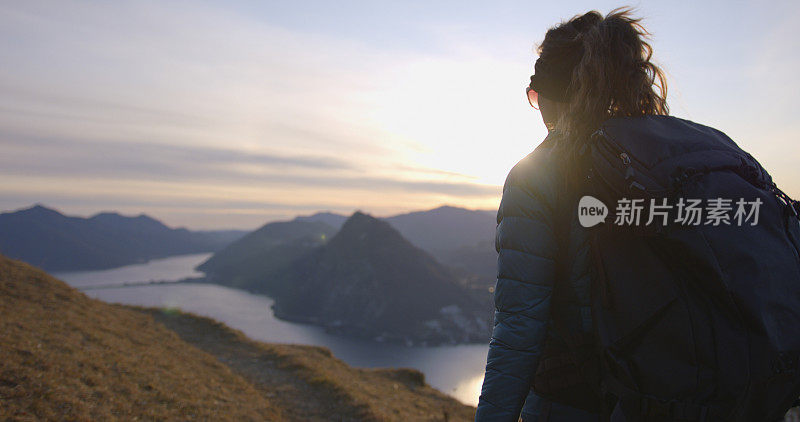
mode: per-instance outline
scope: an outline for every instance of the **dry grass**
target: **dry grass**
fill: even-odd
[[[386,368],[376,369],[354,368],[332,355],[329,349],[315,346],[253,342],[242,333],[212,319],[178,312],[164,312],[157,309],[137,308],[152,315],[159,321],[177,332],[186,341],[212,354],[246,376],[264,391],[273,392],[291,386],[294,391],[279,392],[276,397],[290,420],[429,421],[474,421],[475,408],[461,403],[426,384],[422,373],[414,369],[401,368],[397,369]]]
[[[286,361],[298,366],[303,377],[312,381],[324,384],[334,391],[350,398],[352,402],[363,407],[377,420],[422,421],[470,421],[474,419],[475,409],[460,403],[426,384],[422,373],[414,369],[401,368],[397,369],[386,368],[376,369],[353,368],[334,357],[325,358],[330,352],[325,348],[322,352],[300,346],[265,344],[261,346],[285,357]]]
[[[91,299],[38,269],[0,255],[0,420],[165,420],[281,420],[280,410],[249,382],[213,357],[181,340],[176,334],[143,313]]]
[[[422,374],[414,369],[367,369],[350,367],[323,347],[260,343],[249,339],[240,332],[211,319],[177,312],[108,304],[92,299],[36,268],[0,255],[0,420],[162,420],[375,421],[472,421],[476,408],[464,405],[427,385]]]

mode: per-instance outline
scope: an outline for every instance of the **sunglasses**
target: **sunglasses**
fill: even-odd
[[[530,85],[526,87],[526,95],[528,100],[530,104],[534,109],[539,110],[538,99],[538,94]]]

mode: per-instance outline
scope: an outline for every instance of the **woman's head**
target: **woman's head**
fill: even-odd
[[[609,117],[668,114],[666,79],[662,70],[651,61],[652,48],[644,39],[650,34],[640,25],[640,19],[632,18],[630,8],[617,8],[604,17],[595,10],[556,25],[548,30],[543,41],[537,48],[539,55],[531,81],[531,87],[538,92],[540,110],[548,129],[556,129],[571,137],[587,136]]]

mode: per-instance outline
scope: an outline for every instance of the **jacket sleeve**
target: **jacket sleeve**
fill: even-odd
[[[498,252],[498,270],[494,296],[495,307],[493,332],[490,340],[484,379],[475,418],[476,422],[503,421],[516,422],[531,387],[531,383],[543,348],[550,312],[550,300],[555,277],[555,260],[557,245],[554,233],[554,175],[546,169],[542,162],[534,158],[536,151],[515,165],[506,180],[498,213],[495,244]]]

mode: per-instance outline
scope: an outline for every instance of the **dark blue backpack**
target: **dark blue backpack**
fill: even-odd
[[[799,204],[780,191],[760,164],[721,131],[669,115],[608,119],[579,150],[587,172],[584,194],[597,198],[609,207],[605,222],[591,228],[591,247],[595,262],[592,284],[592,309],[601,361],[601,389],[616,400],[610,420],[641,421],[675,420],[690,421],[778,421],[800,395],[800,235]],[[640,222],[635,224],[634,211],[639,210]],[[687,221],[690,202],[693,219]],[[700,207],[700,225],[694,223]]]

